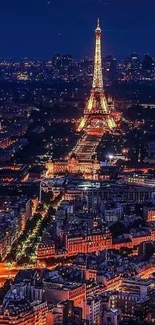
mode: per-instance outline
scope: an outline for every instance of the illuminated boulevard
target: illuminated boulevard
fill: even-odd
[[[19,266],[17,265],[11,266],[7,263],[0,262],[0,286],[2,286],[5,282],[5,281],[9,279],[9,280],[14,278],[19,270],[24,270],[25,268],[25,266]],[[150,266],[147,270],[141,271],[138,275],[143,279],[149,279],[155,271],[155,266]],[[118,284],[113,284],[109,286],[107,290],[119,290],[121,285],[121,280],[118,286]],[[59,265],[61,263],[53,263],[50,265],[48,265],[48,269],[52,270],[53,269]],[[27,267],[30,268],[30,266]],[[31,267],[34,268],[34,267],[35,266]],[[70,262],[69,264],[71,264]]]
[[[12,266],[11,267],[9,263],[5,263],[1,262],[0,265],[0,286],[2,286],[5,282],[5,281],[9,279],[9,280],[14,278],[19,270],[24,270],[26,267],[27,266],[19,266],[16,264]],[[59,264],[57,263],[53,263],[53,264],[49,266],[49,269],[53,269]],[[34,268],[34,266],[30,267],[28,264],[27,267],[28,268]]]

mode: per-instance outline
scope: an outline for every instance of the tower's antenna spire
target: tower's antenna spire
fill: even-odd
[[[99,19],[98,17],[97,22],[96,32],[101,32],[100,23]]]
[[[100,24],[99,19],[98,17],[97,22],[97,27],[100,28],[99,22]]]

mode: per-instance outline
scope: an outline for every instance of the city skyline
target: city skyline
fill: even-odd
[[[0,26],[1,30],[0,45],[0,325],[16,324],[51,325],[155,325],[155,153],[155,59],[153,59],[155,30],[154,25],[154,0],[143,1],[135,0],[65,0],[0,0]],[[120,54],[124,56],[124,61],[118,61]],[[7,52],[11,55],[12,60],[7,60]]]
[[[83,0],[71,2],[70,0],[61,0],[55,1],[39,0],[27,1],[23,0],[21,5],[19,0],[12,4],[10,0],[1,1],[1,14],[0,27],[3,32],[0,39],[0,57],[5,58],[15,58],[28,57],[31,59],[45,59],[49,58],[56,53],[71,53],[74,57],[79,58],[86,56],[93,56],[93,44],[94,40],[93,31],[95,27],[97,18],[99,15],[104,42],[104,55],[111,54],[118,57],[127,55],[130,53],[136,52],[141,55],[147,53],[155,56],[154,43],[155,32],[154,23],[154,15],[155,3],[151,0],[142,4],[139,0],[135,2],[131,0],[130,3],[120,0],[109,0],[105,1],[101,0]]]

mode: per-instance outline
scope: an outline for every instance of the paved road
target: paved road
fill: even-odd
[[[8,267],[9,266],[5,263],[1,262],[0,265],[0,286],[2,286],[5,282],[7,279],[14,278],[18,271],[19,270],[22,268],[18,266]]]

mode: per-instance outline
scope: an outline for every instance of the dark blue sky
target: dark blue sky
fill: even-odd
[[[70,53],[77,57],[91,56],[93,53],[94,30],[98,15],[100,18],[104,44],[103,48],[105,54],[113,54],[117,56],[123,56],[135,51],[140,54],[149,53],[155,56],[155,0],[0,0],[0,57],[10,57],[19,58],[25,56],[35,59],[36,58],[44,59],[49,58],[56,52],[65,53]]]

